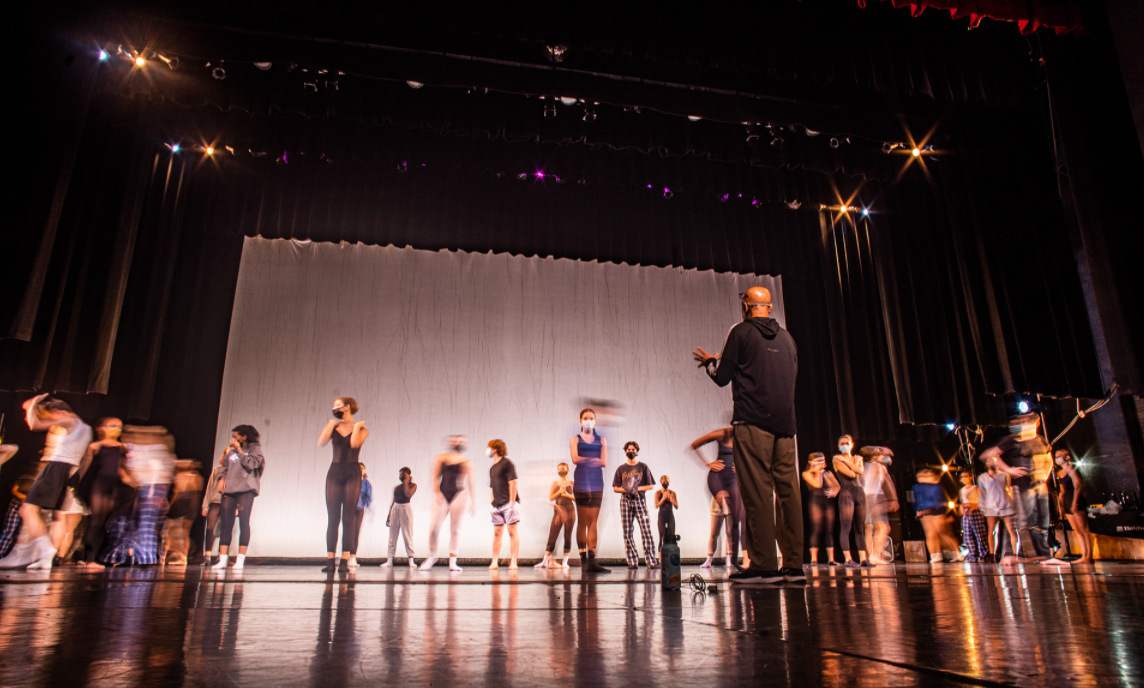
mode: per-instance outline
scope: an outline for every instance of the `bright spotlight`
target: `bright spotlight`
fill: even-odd
[[[142,68],[146,65],[146,61],[144,57],[139,55],[134,58],[134,63],[137,68]]]
[[[98,59],[101,61],[105,61],[109,59],[109,54],[105,50],[101,49],[98,54]]]
[[[180,148],[179,144],[175,143],[177,144],[172,144],[169,146],[171,153],[178,153],[180,149]]]
[[[919,148],[914,148],[911,152],[912,156],[915,157],[919,157],[921,152]]]
[[[952,432],[952,431],[956,430],[956,425],[953,423],[948,423],[946,426],[947,429]]]
[[[207,155],[213,155],[215,151],[214,147],[209,146],[205,148],[205,151]]]
[[[1025,414],[1029,412],[1030,406],[1028,402],[1024,400],[1019,401],[1017,406],[1018,410],[1021,414]]]
[[[942,464],[942,472],[944,473],[949,472],[949,466],[946,464]]]
[[[863,208],[862,213],[863,216],[868,216],[869,214],[869,213],[868,209]]]
[[[956,508],[956,503],[952,501],[948,501],[950,502],[947,502],[947,505],[950,510],[952,510]]]

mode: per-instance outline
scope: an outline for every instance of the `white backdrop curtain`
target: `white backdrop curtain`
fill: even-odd
[[[775,317],[785,325],[780,278],[515,256],[247,238],[244,246],[228,346],[216,442],[220,453],[234,425],[253,424],[261,433],[267,468],[252,513],[251,556],[323,557],[326,525],[324,482],[332,450],[315,446],[336,396],[353,396],[371,433],[360,454],[375,490],[374,516],[362,526],[360,557],[385,557],[388,535],[384,522],[400,466],[409,466],[420,489],[413,500],[416,555],[427,555],[432,490],[429,484],[431,461],[449,434],[468,434],[476,477],[477,517],[466,516],[460,547],[461,557],[489,557],[493,535],[489,512],[487,441],[503,438],[517,467],[522,504],[521,557],[540,557],[543,552],[553,511],[546,499],[559,462],[569,460],[569,442],[586,399],[613,400],[622,408],[621,420],[599,429],[610,445],[606,484],[623,458],[622,443],[634,439],[656,478],[667,472],[681,504],[676,516],[684,557],[705,555],[710,523],[706,470],[688,449],[691,440],[729,423],[731,388],[717,388],[689,357],[696,345],[718,352],[728,328],[740,319],[737,295],[755,284],[772,289]],[[617,495],[608,491],[599,523],[601,557],[624,556]],[[448,554],[446,529],[439,554]]]

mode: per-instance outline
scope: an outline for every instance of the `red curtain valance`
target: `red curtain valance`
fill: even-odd
[[[947,10],[954,19],[969,17],[971,29],[977,27],[983,18],[1017,22],[1022,34],[1030,34],[1042,27],[1052,29],[1058,34],[1084,31],[1083,13],[1081,9],[1081,3],[1076,0],[888,0],[896,8],[909,8],[913,16],[917,16],[927,9]],[[865,7],[866,0],[857,0],[860,6]]]

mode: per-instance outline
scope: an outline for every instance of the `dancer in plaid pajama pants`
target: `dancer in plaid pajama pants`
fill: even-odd
[[[654,478],[646,464],[636,461],[640,447],[634,442],[629,442],[623,447],[628,460],[617,469],[613,483],[614,492],[621,493],[621,523],[623,528],[628,569],[637,569],[639,564],[638,551],[634,542],[633,518],[638,519],[645,552],[645,560],[648,568],[658,568],[658,561],[655,555],[655,542],[650,524],[644,492],[654,488]]]
[[[972,473],[964,471],[959,475],[963,485],[959,494],[960,508],[962,516],[962,531],[963,541],[968,550],[967,562],[985,562],[990,553],[987,540],[987,527],[985,518],[979,507],[979,490],[973,483]]]

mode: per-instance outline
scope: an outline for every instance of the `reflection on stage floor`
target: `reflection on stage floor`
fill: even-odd
[[[809,583],[727,588],[724,571],[685,567],[685,577],[698,573],[719,584],[717,593],[662,592],[656,572],[616,570],[610,575],[582,576],[579,569],[500,571],[468,566],[463,573],[365,567],[349,574],[324,574],[314,566],[254,566],[220,574],[204,569],[125,569],[90,575],[69,567],[47,572],[0,572],[0,686],[349,685],[517,686],[546,685],[815,685],[831,686],[944,685],[1131,685],[1144,676],[1144,565],[1101,562],[1081,572],[1029,566],[1007,570],[975,565],[901,565],[868,570],[808,569]]]

